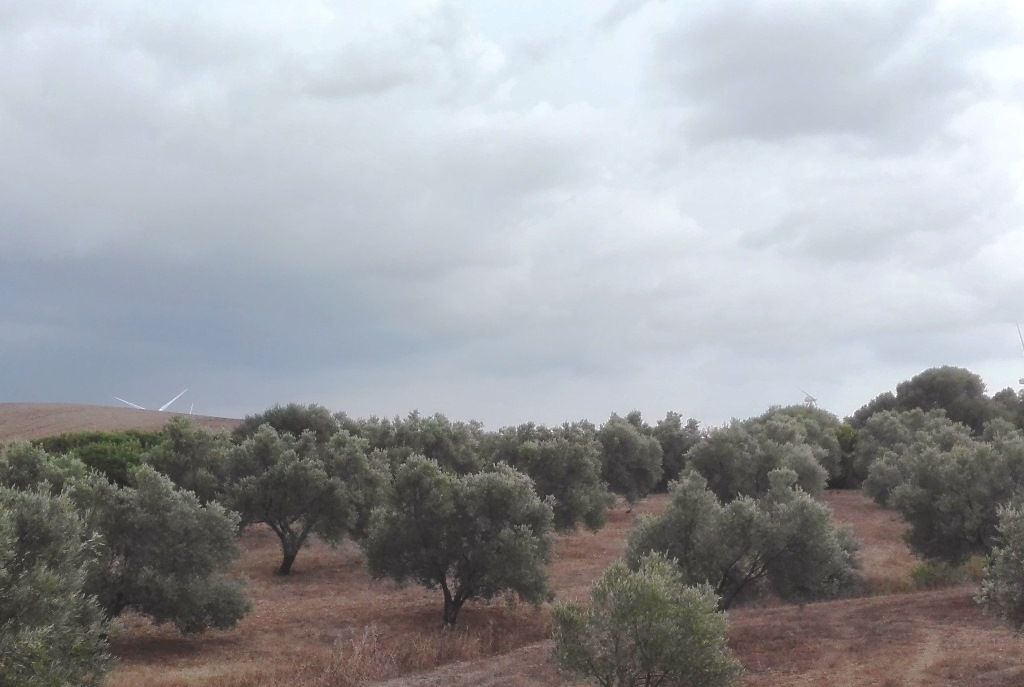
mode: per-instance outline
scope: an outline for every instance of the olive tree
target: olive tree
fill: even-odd
[[[630,505],[649,493],[656,486],[662,475],[662,451],[657,439],[639,430],[636,423],[613,414],[596,434],[602,448],[602,475],[612,491],[622,495]]]
[[[986,566],[977,601],[1008,621],[1018,628],[1024,627],[1024,502],[1019,497],[999,508],[996,543]]]
[[[669,484],[677,478],[686,466],[686,454],[702,438],[699,422],[692,418],[683,423],[682,416],[678,413],[669,411],[664,419],[658,421],[652,432],[653,436],[657,439],[662,449],[662,476],[657,485],[659,490],[667,490]]]
[[[530,424],[512,428],[505,428],[487,438],[487,453],[492,460],[506,463],[529,476],[534,482],[537,493],[543,498],[550,498],[553,509],[555,527],[561,531],[571,530],[581,523],[592,530],[600,528],[605,522],[607,510],[614,504],[614,498],[601,477],[601,448],[594,435],[577,431],[571,426],[551,429]]]
[[[366,442],[343,431],[336,433],[326,444],[318,443],[315,433],[307,431],[296,437],[288,433],[279,433],[269,425],[265,425],[233,451],[231,464],[234,481],[228,491],[227,503],[240,513],[243,525],[264,523],[278,536],[282,549],[282,561],[278,569],[279,574],[288,575],[299,552],[313,533],[328,543],[335,544],[348,535],[361,536],[365,530],[371,509],[387,481],[386,469],[368,457]]]
[[[1024,487],[1024,438],[1011,437],[1005,440],[959,444],[947,450],[932,446],[906,454],[900,464],[903,478],[892,491],[889,502],[910,524],[906,537],[912,549],[923,556],[954,563],[960,562],[975,554],[986,554],[997,542],[998,507]]]
[[[162,430],[159,442],[141,456],[143,461],[171,479],[178,487],[194,492],[202,503],[223,499],[228,477],[229,470],[228,459],[231,445],[226,435],[205,431],[182,416],[171,420]]]
[[[688,452],[687,466],[704,476],[710,489],[721,499],[728,500],[742,495],[757,496],[766,492],[770,484],[769,475],[775,469],[789,469],[796,473],[799,485],[808,493],[817,496],[823,491],[828,474],[815,456],[812,447],[803,442],[804,435],[801,425],[791,417],[779,416],[763,421],[734,422],[727,426],[711,431]]]
[[[751,422],[764,426],[769,434],[783,435],[771,437],[783,443],[799,443],[809,446],[816,461],[825,469],[829,483],[843,481],[843,453],[838,434],[841,426],[839,419],[830,412],[816,407],[804,405],[789,406],[773,408]],[[772,423],[781,423],[777,429],[769,427]]]
[[[970,429],[965,425],[951,421],[942,410],[923,411],[917,408],[906,411],[881,411],[871,416],[858,431],[852,464],[854,481],[859,484],[869,478],[872,465],[889,454],[900,455],[912,448],[921,449],[932,445],[946,451],[958,444],[969,443],[972,439]],[[875,487],[867,487],[873,494],[880,493]],[[881,503],[885,499],[876,497]]]
[[[44,490],[22,491],[0,486],[0,684],[24,687],[46,687],[68,685],[99,687],[111,663],[106,640],[107,623],[96,600],[84,591],[87,571],[94,563],[95,537],[85,527],[72,502],[65,496],[52,496]]]
[[[19,452],[19,484],[5,480],[6,486],[48,489],[56,495],[58,481],[84,521],[86,531],[98,534],[97,542],[90,549],[94,559],[84,583],[85,593],[95,596],[108,619],[132,609],[160,623],[171,622],[182,632],[196,632],[209,628],[231,628],[248,609],[240,585],[223,577],[227,567],[238,555],[236,539],[239,518],[216,503],[202,505],[193,493],[177,489],[173,483],[148,465],[140,465],[128,473],[128,485],[115,484],[96,471],[89,472],[78,459],[28,450]],[[8,480],[11,473],[3,470],[4,461],[0,459],[0,478]]]
[[[364,546],[371,574],[376,578],[388,577],[400,583],[414,582],[430,589],[441,588],[444,600],[442,620],[445,627],[455,626],[461,606],[471,598],[489,599],[508,591],[536,604],[549,598],[546,567],[551,558],[553,518],[551,506],[537,496],[531,479],[505,464],[477,473],[462,476],[442,469],[435,460],[413,455],[397,468],[388,500],[373,513]]]
[[[854,563],[855,544],[847,531],[834,526],[827,507],[815,500],[796,485],[796,475],[790,470],[778,469],[771,472],[769,490],[758,499],[743,495],[723,504],[697,472],[686,472],[674,486],[670,505],[661,516],[643,518],[630,535],[627,558],[635,564],[648,552],[660,552],[675,560],[686,584],[710,584],[721,599],[721,607],[728,608],[743,594],[767,589],[784,599],[809,599],[834,597],[848,592],[855,584]]]
[[[367,440],[371,448],[385,452],[394,468],[412,454],[423,455],[436,461],[446,469],[462,474],[467,474],[480,470],[484,464],[481,446],[484,435],[482,423],[474,422],[451,421],[441,413],[425,416],[415,411],[404,418],[396,417],[392,419],[372,417],[368,419],[353,419],[343,414],[336,416],[340,426],[355,435]]]
[[[239,518],[216,503],[202,505],[193,493],[177,489],[171,480],[144,464],[131,472],[129,486],[120,487],[95,474],[69,483],[66,492],[77,505],[88,528],[101,534],[96,549],[96,564],[86,580],[86,591],[96,597],[109,618],[130,609],[149,617],[157,623],[172,622],[180,632],[191,633],[211,628],[222,629],[233,627],[249,608],[239,584],[225,577],[226,568],[238,555],[236,536]]]
[[[554,659],[560,668],[603,687],[725,687],[737,682],[741,669],[728,646],[727,619],[717,608],[717,599],[709,585],[687,586],[673,562],[657,554],[649,554],[641,559],[634,570],[622,562],[615,563],[606,571],[591,592],[591,606],[586,608],[574,603],[560,604],[554,608]]]
[[[296,437],[307,431],[312,432],[318,442],[327,442],[339,429],[338,422],[327,408],[316,404],[305,405],[293,403],[282,406],[278,404],[258,414],[246,416],[242,423],[232,432],[236,442],[241,442],[255,434],[263,424],[268,424],[280,433],[288,433]]]
[[[46,483],[54,494],[59,493],[68,480],[85,476],[89,469],[77,458],[69,454],[53,455],[27,442],[14,442],[0,450],[0,485],[21,489],[31,489]]]

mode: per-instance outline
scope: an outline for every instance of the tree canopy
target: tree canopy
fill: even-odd
[[[444,600],[442,620],[445,627],[454,626],[463,603],[472,598],[488,599],[507,591],[536,604],[549,598],[546,569],[552,553],[553,510],[537,496],[530,478],[504,464],[476,473],[462,476],[443,469],[434,460],[413,454],[397,468],[390,496],[384,505],[374,511],[365,545],[370,572],[376,577],[389,577],[401,583],[412,581],[431,589],[441,588]]]
[[[622,495],[631,505],[647,494],[657,485],[662,475],[662,449],[657,439],[642,431],[638,413],[634,413],[631,420],[613,414],[596,434],[602,448],[602,475],[612,491]]]
[[[554,610],[554,659],[561,668],[603,687],[634,687],[640,685],[672,687],[726,687],[735,683],[741,671],[728,646],[726,617],[716,608],[717,599],[709,586],[686,586],[683,577],[673,562],[657,554],[650,554],[639,560],[635,571],[622,562],[615,563],[607,570],[591,592],[591,606],[586,608],[574,603],[560,604]]]
[[[661,516],[642,518],[630,536],[627,558],[635,565],[649,552],[659,552],[676,561],[685,584],[710,584],[721,599],[722,608],[727,608],[744,594],[756,594],[760,587],[768,589],[784,599],[809,599],[835,597],[850,591],[855,584],[854,561],[855,544],[848,532],[833,525],[828,508],[796,486],[796,474],[790,470],[778,469],[771,472],[769,489],[758,499],[743,495],[724,504],[709,488],[706,480],[696,472],[685,472],[671,492],[671,504]]]

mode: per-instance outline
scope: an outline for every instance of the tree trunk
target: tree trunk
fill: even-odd
[[[455,626],[458,614],[463,602],[447,598],[445,600],[443,618],[443,624],[446,629],[450,629]]]
[[[277,572],[280,575],[289,575],[295,559],[297,555],[297,551],[285,551],[282,562]]]

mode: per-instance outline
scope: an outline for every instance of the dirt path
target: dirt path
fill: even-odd
[[[933,684],[933,680],[927,675],[928,669],[942,657],[942,632],[932,628],[924,628],[924,638],[920,643],[917,655],[908,666],[903,682],[909,687],[915,687]]]

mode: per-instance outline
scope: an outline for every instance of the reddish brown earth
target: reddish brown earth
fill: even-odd
[[[391,687],[492,686],[575,684],[557,673],[549,660],[547,609],[499,602],[466,606],[457,632],[439,633],[440,594],[413,587],[404,589],[368,578],[357,546],[345,545],[336,550],[318,544],[300,554],[294,575],[286,580],[272,574],[279,556],[276,539],[266,530],[253,530],[243,538],[243,555],[234,573],[248,580],[254,610],[236,629],[188,639],[138,618],[128,618],[116,634],[113,648],[122,661],[110,681],[111,687],[243,687],[341,687],[349,685],[385,683]],[[973,588],[961,587],[925,592],[882,593],[909,589],[909,573],[917,562],[902,543],[903,523],[890,512],[880,509],[858,492],[834,492],[825,496],[837,519],[851,527],[860,542],[867,597],[801,606],[780,605],[730,611],[730,641],[746,669],[746,687],[818,686],[841,687],[954,686],[1007,687],[1024,685],[1024,641],[996,620],[986,617],[972,601]],[[664,509],[666,496],[647,499],[631,514],[620,507],[611,514],[609,525],[597,533],[577,533],[559,538],[550,575],[558,598],[583,598],[605,567],[621,553],[636,516]]]
[[[16,439],[32,440],[68,432],[89,431],[109,431],[133,429],[148,430],[158,430],[172,418],[182,414],[149,410],[138,410],[130,408],[67,404],[0,403],[0,443]],[[241,420],[193,415],[188,417],[201,426],[213,430],[230,430],[239,424]]]

